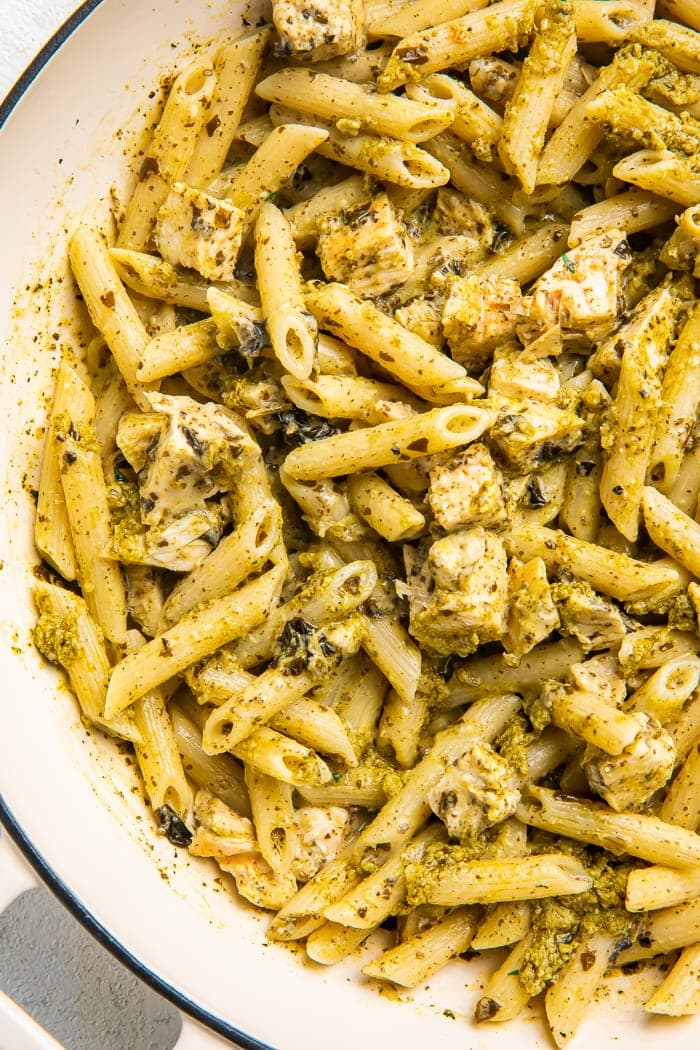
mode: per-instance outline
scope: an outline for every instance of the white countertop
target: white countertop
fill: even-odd
[[[3,830],[0,844],[0,1050],[76,1050],[81,1047],[102,1050],[128,1045],[130,1050],[221,1050],[232,1045],[185,1019],[179,1037],[180,1018],[174,1008],[144,986],[85,933],[79,925],[40,885]],[[3,21],[0,36],[0,100],[4,98],[41,48],[80,5],[76,0],[0,0]],[[23,1004],[40,1024],[19,1009],[6,992],[13,987],[21,988]],[[49,1036],[42,1025],[61,1036],[61,1043]],[[17,963],[8,955],[15,944]],[[128,1036],[129,1022],[139,1037]],[[50,966],[44,973],[43,964],[48,960]]]
[[[2,0],[3,29],[0,35],[0,98],[4,97],[35,55],[56,30],[80,5],[76,0]]]

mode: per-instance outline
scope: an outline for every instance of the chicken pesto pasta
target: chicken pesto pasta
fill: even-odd
[[[94,328],[84,345],[58,363],[41,468],[34,540],[46,567],[36,585],[36,647],[67,675],[84,719],[132,748],[155,823],[176,846],[216,863],[242,898],[270,914],[269,939],[302,942],[310,959],[325,966],[353,955],[367,978],[413,988],[468,951],[497,952],[483,990],[464,1008],[481,1025],[511,1020],[538,996],[555,1045],[568,1044],[610,969],[666,958],[641,1010],[677,1016],[700,1011],[700,305],[700,21],[691,2],[632,0],[453,0],[441,6],[418,0],[272,0],[271,22],[199,48],[190,64],[174,72],[128,199],[112,204],[110,224],[86,213],[67,246],[73,274]]]

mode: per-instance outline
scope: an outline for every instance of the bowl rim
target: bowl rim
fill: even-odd
[[[0,823],[42,881],[85,929],[109,952],[148,986],[181,1010],[216,1033],[236,1043],[244,1050],[275,1050],[267,1043],[263,1043],[196,1003],[142,962],[105,926],[92,913],[49,864],[15,817],[0,793]],[[28,65],[0,102],[0,133],[17,106],[49,61],[103,0],[84,0],[73,13],[64,21]]]

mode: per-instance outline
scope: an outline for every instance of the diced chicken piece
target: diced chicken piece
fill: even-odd
[[[551,632],[559,627],[560,619],[547,578],[545,562],[540,558],[534,558],[524,564],[513,558],[509,567],[509,604],[507,628],[503,638],[504,648],[518,660],[547,638]]]
[[[249,853],[235,856],[219,862],[221,869],[233,876],[238,893],[252,904],[266,910],[278,911],[288,903],[297,891],[297,881],[291,873],[279,873],[274,871],[261,855]]]
[[[148,637],[154,637],[157,631],[164,601],[162,574],[155,571],[153,567],[141,565],[125,565],[124,572],[127,591],[127,605],[129,614]]]
[[[230,490],[244,462],[259,452],[233,413],[223,406],[211,403],[201,404],[186,396],[170,396],[151,392],[146,395],[154,411],[162,416],[162,423],[146,448],[142,466],[138,468],[142,522],[147,525],[159,525],[167,518],[175,518],[188,512],[206,511],[205,500],[218,492]],[[130,454],[137,455],[133,447]]]
[[[364,25],[365,19],[364,0],[282,0],[273,0],[272,7],[273,21],[279,35],[277,50],[280,54],[308,57],[317,62],[360,49],[364,42]]]
[[[373,298],[383,294],[405,280],[413,266],[413,247],[405,226],[386,194],[382,193],[372,198],[369,204],[327,219],[322,225],[317,244],[317,253],[326,277],[346,283],[357,295]]]
[[[584,435],[584,421],[573,412],[536,402],[513,402],[504,409],[496,422],[490,429],[489,436],[491,446],[507,467],[521,473],[531,472],[567,455],[582,443]]]
[[[569,668],[568,677],[574,686],[586,692],[592,693],[619,707],[627,697],[627,685],[616,656],[611,653],[602,653],[583,661],[574,664]]]
[[[453,188],[441,187],[437,192],[433,216],[436,229],[443,234],[457,234],[470,238],[476,255],[483,256],[492,245],[494,237],[493,225],[488,211],[482,204],[469,198]]]
[[[419,643],[438,655],[470,655],[481,643],[501,638],[505,627],[508,582],[506,550],[500,537],[478,525],[470,529],[451,534],[433,543],[425,560],[412,548],[405,548],[407,567],[407,585],[398,589],[408,597],[410,617],[409,630]]]
[[[487,365],[495,348],[515,337],[516,323],[522,311],[522,298],[518,282],[510,278],[492,277],[482,277],[472,275],[454,279],[443,312],[443,324],[445,335],[453,356],[471,372],[479,372]]]
[[[582,764],[591,788],[617,811],[640,807],[646,803],[657,790],[667,783],[673,771],[675,756],[675,747],[672,737],[653,716],[643,713],[637,713],[629,716],[639,722],[640,730],[633,742],[620,755],[612,756],[590,745],[585,752]]]
[[[483,444],[473,444],[466,450],[458,453],[431,470],[428,500],[436,522],[440,527],[450,532],[472,525],[494,526],[503,523],[506,518],[502,475],[496,466],[488,449]]]
[[[515,811],[520,800],[520,790],[517,776],[510,765],[488,744],[474,743],[458,760],[448,767],[440,779],[428,793],[427,797],[430,807],[445,825],[450,837],[464,839],[470,838],[511,816]]]
[[[298,832],[298,848],[292,866],[292,873],[301,882],[308,881],[328,862],[338,855],[347,842],[352,830],[352,821],[350,813],[346,808],[335,806],[324,807],[302,806],[295,813]]]
[[[198,825],[190,846],[190,852],[197,856],[214,858],[218,861],[224,861],[239,854],[259,851],[254,827],[251,820],[238,814],[219,799],[204,790],[199,790],[195,798],[194,812]]]
[[[213,281],[232,279],[240,249],[243,230],[244,213],[229,202],[214,198],[200,190],[175,182],[159,212],[156,227],[157,243],[162,256],[167,262],[196,270],[207,279]]]
[[[625,619],[620,609],[609,599],[595,592],[589,585],[582,582],[556,584],[553,588],[553,594],[559,608],[562,624],[562,631],[574,637],[586,651],[609,648],[622,641],[627,633]]]
[[[559,323],[564,330],[581,331],[592,325],[611,321],[617,316],[622,276],[631,258],[624,231],[613,229],[602,235],[589,238],[563,255],[535,282],[530,295],[525,301],[528,317],[526,325],[540,333]]]
[[[503,348],[496,351],[490,370],[488,384],[489,396],[505,398],[512,401],[528,400],[544,402],[555,402],[559,395],[561,387],[559,372],[548,360],[523,360],[523,352],[518,349]]]
[[[429,288],[446,296],[456,275],[466,274],[483,256],[482,249],[475,250],[473,237],[468,235],[452,234],[440,237],[425,244],[416,252],[416,261],[428,271],[427,281]]]
[[[405,306],[395,310],[394,319],[404,327],[438,348],[442,348],[444,341],[442,326],[442,305],[436,301],[423,297],[417,297]]]

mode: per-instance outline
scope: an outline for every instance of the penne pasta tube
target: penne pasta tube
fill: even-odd
[[[517,901],[500,903],[495,905],[481,924],[471,943],[471,947],[477,951],[482,951],[507,946],[521,941],[529,932],[531,920],[530,907],[528,901]]]
[[[656,955],[666,954],[694,943],[700,943],[700,899],[672,907],[657,910],[643,918],[641,927],[634,943],[619,953],[615,961],[617,966],[625,966],[631,963],[652,958]]]
[[[618,709],[611,703],[596,694],[564,687],[555,687],[547,690],[551,700],[551,708],[552,720],[557,726],[612,755],[619,755],[631,745],[640,732],[640,724],[636,719]]]
[[[352,509],[361,517],[381,536],[390,542],[400,542],[414,538],[422,532],[426,524],[424,516],[411,501],[401,496],[377,474],[358,474],[349,479],[347,487],[348,498]]]
[[[137,377],[137,371],[143,351],[149,340],[149,336],[117,273],[106,244],[98,228],[86,218],[82,218],[70,241],[69,252],[71,267],[94,325],[102,334],[131,393],[143,409],[147,408]]]
[[[576,247],[589,237],[599,235],[609,229],[620,229],[630,234],[655,227],[673,219],[679,209],[675,203],[641,189],[630,189],[588,206],[575,214],[572,220],[568,238],[569,247]]]
[[[700,13],[695,4],[695,0],[658,0],[657,7],[658,15],[669,18],[700,31]]]
[[[610,397],[602,383],[593,379],[587,386],[585,394],[585,404],[580,411],[587,425],[583,442],[571,457],[568,469],[563,504],[559,513],[559,523],[578,539],[592,543],[597,541],[601,509],[600,484],[602,465],[602,455],[600,427],[610,410]],[[524,352],[530,352],[533,343]]]
[[[303,671],[298,675],[287,676],[272,666],[210,714],[204,729],[203,746],[207,754],[217,754],[229,750],[252,733],[257,725],[269,720],[291,703],[298,700],[311,690],[319,676],[311,671]]]
[[[495,420],[496,414],[473,403],[436,408],[404,420],[393,421],[328,437],[295,449],[286,457],[284,469],[293,479],[312,480],[367,470],[398,462],[402,462],[458,447],[477,439]]]
[[[473,1019],[478,1023],[486,1021],[498,1023],[511,1020],[518,1016],[529,1000],[530,996],[519,980],[520,967],[530,946],[532,938],[529,932],[519,944],[515,945],[497,969],[490,976],[476,1005]]]
[[[620,43],[629,38],[630,30],[653,16],[653,11],[648,13],[642,9],[641,5],[633,0],[610,0],[603,6],[595,0],[573,0],[572,7],[577,39],[581,43]]]
[[[53,401],[47,425],[47,432],[42,454],[34,532],[34,541],[43,558],[67,581],[75,580],[77,572],[76,557],[61,478],[60,456],[61,446],[59,439],[61,419],[78,400],[85,399],[84,386],[74,370],[62,359],[57,370]]]
[[[621,181],[626,182],[687,207],[700,203],[700,176],[695,159],[684,156],[671,150],[657,149],[644,149],[623,158],[613,167],[613,176]]]
[[[643,488],[642,507],[646,529],[653,542],[691,572],[696,577],[700,575],[700,525],[673,504],[667,497],[651,486]]]
[[[274,126],[294,123],[300,125],[310,124],[325,129],[326,137],[316,147],[317,152],[324,157],[400,186],[419,189],[434,189],[449,182],[449,171],[429,153],[413,143],[392,136],[371,134],[360,132],[354,135],[346,135],[339,131],[333,121],[324,121],[273,102],[270,111],[270,118]]]
[[[413,415],[414,411],[410,404],[411,396],[403,387],[359,376],[318,375],[314,380],[308,379],[301,381],[291,376],[282,376],[282,386],[293,404],[305,411],[330,419],[355,419],[370,425]]]
[[[649,398],[654,404],[660,399],[663,375],[676,322],[683,302],[676,294],[677,288],[669,283],[655,290],[640,303],[632,318],[623,328],[625,342],[616,394],[612,407],[612,442],[607,449],[600,484],[600,494],[603,506],[614,525],[628,539],[634,541],[638,535],[645,481],[651,455],[655,428],[653,419],[645,406]]]
[[[681,711],[675,721],[669,724],[668,730],[674,742],[677,764],[681,763],[687,756],[692,748],[700,739],[700,694],[696,691]]]
[[[127,286],[140,295],[161,300],[167,304],[189,308],[204,313],[209,313],[208,293],[211,288],[216,288],[250,302],[257,302],[257,292],[253,287],[238,281],[211,284],[193,271],[181,271],[164,260],[148,254],[119,248],[111,248],[108,253],[118,276]]]
[[[654,446],[651,453],[648,477],[662,492],[668,494],[676,480],[695,420],[697,402],[700,390],[700,306],[696,304],[690,308],[687,318],[669,358],[662,385],[660,411],[656,422]]]
[[[273,871],[279,874],[288,874],[298,847],[298,834],[292,797],[293,790],[290,784],[280,782],[272,777],[246,765],[245,780],[250,800],[257,841],[262,855]]]
[[[308,935],[305,946],[308,957],[318,964],[325,965],[332,965],[341,961],[358,948],[369,935],[371,931],[364,929],[356,929],[329,922],[325,922]]]
[[[229,534],[225,536],[203,562],[188,574],[179,580],[164,603],[159,624],[159,634],[171,627],[185,614],[191,611],[198,604],[222,597],[231,592],[250,576],[260,571],[271,556],[279,540],[281,524],[280,509],[273,501],[260,504],[257,509]]]
[[[540,899],[544,897],[581,893],[591,889],[592,881],[579,861],[565,854],[547,854],[539,856],[528,856],[515,859],[495,859],[455,862],[433,871],[422,868],[420,878],[420,900],[428,903],[448,906],[505,901]],[[409,901],[411,900],[411,877],[410,868],[408,873]]]
[[[700,754],[697,747],[691,750],[676,774],[667,792],[659,811],[660,818],[668,822],[696,832],[700,824]]]
[[[174,730],[161,691],[153,690],[135,702],[133,709],[134,722],[140,738],[133,746],[146,791],[154,813],[162,819],[161,810],[165,807],[171,810],[185,823],[189,818],[193,801],[192,791],[186,777]]]
[[[336,757],[350,767],[358,765],[355,750],[343,721],[333,709],[320,703],[314,698],[306,697],[287,706],[270,721],[271,728],[284,733],[295,740],[324,754]]]
[[[84,599],[63,588],[38,580],[35,585],[35,599],[39,616],[34,633],[35,644],[46,658],[64,668],[83,715],[87,720],[109,733],[134,742],[140,738],[129,712],[106,720],[104,712],[110,665],[100,628],[91,615]]]
[[[625,85],[619,85],[601,93],[588,103],[587,112],[589,119],[606,127],[614,126],[615,132],[627,141],[635,142],[644,147],[656,149],[661,148],[672,149],[687,155],[696,154],[700,145],[700,123],[687,113],[684,118],[648,100]]]
[[[104,555],[112,538],[112,523],[100,453],[94,430],[95,406],[93,395],[74,372],[70,379],[72,397],[68,411],[55,420],[55,437],[60,446],[59,465],[67,515],[76,559],[77,577],[89,609],[108,640],[121,645],[126,641],[126,595],[123,577],[119,565]]]
[[[380,91],[392,91],[406,83],[420,80],[431,73],[467,63],[480,56],[506,50],[517,50],[521,39],[529,33],[533,26],[535,5],[531,0],[498,0],[497,5],[488,13],[477,10],[403,38],[395,48],[377,82]]]
[[[243,762],[246,768],[256,770],[282,783],[293,785],[300,781],[316,785],[327,783],[332,779],[331,771],[325,762],[306,746],[267,726],[261,726],[248,735],[246,739],[231,747],[232,753]]]
[[[385,701],[376,735],[376,741],[380,748],[394,755],[399,766],[403,768],[410,768],[414,765],[418,755],[420,744],[420,734],[428,714],[428,705],[426,696],[418,691],[410,698],[404,699],[395,690],[391,690]]]
[[[326,73],[359,83],[364,83],[375,80],[376,76],[383,68],[392,49],[389,42],[379,44],[375,42],[373,46],[366,47],[361,50],[352,52],[346,55],[340,55],[326,61],[316,64],[316,68]]]
[[[376,620],[366,616],[363,621],[365,632],[363,648],[379,670],[383,673],[396,692],[406,703],[410,703],[415,694],[420,676],[422,659],[421,652],[399,620],[385,618]]]
[[[624,711],[632,713],[640,711],[652,715],[662,724],[670,722],[678,715],[686,701],[692,696],[700,682],[700,661],[697,657],[688,655],[671,659],[660,667],[640,686],[631,694],[625,704]]]
[[[299,68],[287,68],[271,75],[258,83],[255,90],[261,98],[322,119],[335,122],[340,118],[352,121],[354,130],[359,131],[367,130],[373,134],[384,135],[416,143],[432,138],[452,124],[455,106],[449,100],[443,101],[419,102],[406,97],[368,92],[360,85],[315,70]]]
[[[567,232],[566,226],[554,221],[545,221],[537,226],[533,232],[526,232],[494,257],[475,264],[472,272],[483,278],[494,276],[511,278],[524,285],[542,275],[561,255]]]
[[[185,370],[205,363],[221,352],[216,339],[218,330],[215,320],[208,318],[189,325],[183,325],[157,336],[150,340],[144,348],[141,360],[136,375],[138,382],[148,384]]]
[[[669,566],[660,562],[654,563],[641,562],[626,555],[613,552],[567,535],[561,531],[536,525],[519,525],[514,528],[507,538],[506,544],[510,554],[526,561],[534,557],[541,557],[550,571],[565,566],[576,576],[584,580],[597,590],[621,601],[639,600],[653,595],[674,581],[674,573]]]
[[[630,912],[654,911],[658,909],[666,909],[700,897],[700,868],[696,866],[680,870],[659,864],[630,872],[628,879],[625,906]]]
[[[650,627],[638,629],[627,634],[620,645],[618,652],[619,663],[625,673],[660,668],[668,662],[677,658],[700,655],[700,641],[694,633]]]
[[[387,981],[402,987],[411,988],[421,985],[453,958],[467,951],[478,924],[479,908],[465,907],[453,910],[443,918],[427,929],[419,932],[364,966],[362,971],[366,976]]]
[[[315,806],[337,805],[350,807],[355,806],[374,811],[379,810],[387,799],[387,793],[382,785],[388,772],[382,767],[360,765],[341,774],[338,780],[319,786],[303,784],[295,785],[297,792],[304,801]]]
[[[583,651],[579,643],[572,638],[562,638],[561,640],[541,644],[523,656],[517,666],[500,655],[471,657],[455,674],[449,681],[449,695],[442,706],[451,709],[473,701],[485,695],[514,692],[527,696],[538,694],[545,679],[560,679],[565,677],[570,666],[583,658]]]
[[[698,28],[695,24],[697,20],[697,11],[688,11],[688,19],[683,15],[682,20],[687,21],[688,25],[679,25],[674,22],[661,19],[646,20],[640,25],[634,27],[628,34],[628,40],[638,43],[645,47],[658,51],[685,73],[700,74],[700,45],[697,32],[692,31]]]
[[[139,697],[161,684],[221,646],[244,634],[263,620],[277,601],[286,570],[282,568],[273,568],[263,576],[230,595],[215,600],[185,615],[174,627],[150,641],[136,652],[130,654],[112,669],[105,707],[106,716],[111,717],[123,710]]]
[[[413,33],[427,28],[436,22],[436,14],[434,4],[429,0],[413,0],[413,2],[399,4],[397,9],[380,10],[377,17],[373,19],[371,11],[368,21],[368,33],[370,37],[406,37]],[[447,0],[440,6],[439,17],[440,21],[454,20],[472,11],[479,10],[487,6],[487,0]]]
[[[243,211],[248,222],[253,222],[260,205],[288,179],[307,156],[319,147],[328,137],[327,131],[318,127],[309,127],[294,123],[283,123],[278,127],[273,128],[235,180],[226,195],[228,200]]]
[[[645,1010],[650,1013],[672,1016],[684,1016],[697,1014],[700,1009],[700,944],[696,944],[683,949],[678,959],[659,988],[645,1004]]]
[[[262,312],[274,353],[284,370],[300,380],[306,379],[317,367],[317,326],[314,317],[306,310],[292,229],[284,215],[273,203],[263,203],[259,211],[255,229],[255,261]]]
[[[700,836],[665,822],[654,816],[629,812],[619,813],[600,803],[593,803],[562,797],[555,792],[541,787],[530,787],[531,801],[520,804],[517,813],[518,818],[527,824],[601,847],[616,855],[627,853],[655,863],[685,867],[700,864]]]
[[[224,44],[217,52],[214,63],[214,73],[216,81],[206,116],[206,122],[200,130],[191,155],[184,180],[187,184],[199,188],[205,188],[221,171],[238,127],[243,110],[257,77],[265,48],[271,38],[271,27],[266,26],[244,37]]]
[[[578,25],[575,20],[577,8],[584,0],[572,4],[565,0],[550,0],[544,4],[543,16],[522,67],[513,95],[506,104],[498,147],[498,154],[505,170],[517,180],[526,194],[532,194],[535,188],[538,164],[556,99],[562,88],[568,67],[576,52]]]
[[[696,447],[685,451],[675,480],[668,494],[671,500],[679,509],[692,516],[697,515],[697,509],[700,498],[700,449]]]
[[[436,391],[453,381],[467,380],[476,396],[484,389],[476,381],[470,380],[464,368],[426,342],[383,314],[371,302],[358,298],[344,284],[318,284],[310,285],[306,294],[306,304],[316,318],[320,326],[361,352],[413,390],[418,390],[426,400],[434,400]]]
[[[619,938],[603,932],[587,936],[545,992],[545,1012],[552,1037],[557,1047],[565,1047],[574,1036],[614,955]]]
[[[200,131],[208,116],[216,81],[213,68],[207,61],[194,61],[173,82],[162,114],[144,158],[135,188],[126,208],[118,239],[118,247],[142,251],[147,247],[158,210],[165,200],[171,185],[182,179],[195,148]]]

